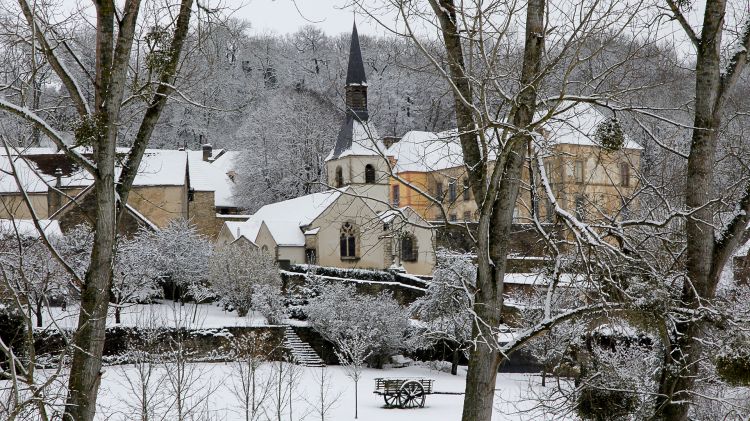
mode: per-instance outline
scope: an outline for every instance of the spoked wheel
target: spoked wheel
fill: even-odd
[[[398,398],[399,394],[395,394],[383,394],[383,396],[386,406],[391,407],[399,405]]]
[[[420,382],[413,380],[411,380],[404,383],[401,388],[398,397],[398,403],[401,408],[411,408],[422,407],[424,406],[425,398],[424,388]]]

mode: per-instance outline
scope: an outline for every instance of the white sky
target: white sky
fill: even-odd
[[[251,22],[253,33],[274,32],[281,34],[293,33],[303,26],[308,25],[316,26],[329,35],[334,35],[351,32],[353,17],[353,9],[346,6],[346,0],[296,0],[296,6],[294,0],[240,0],[245,4],[233,16]],[[359,32],[365,34],[383,34],[383,29],[359,13],[356,19]],[[230,0],[229,4],[234,2],[239,0]]]

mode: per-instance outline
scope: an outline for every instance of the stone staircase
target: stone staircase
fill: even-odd
[[[310,367],[320,367],[325,366],[323,361],[309,344],[301,340],[299,337],[290,326],[286,326],[285,333],[284,344],[291,354],[293,362],[300,365]]]

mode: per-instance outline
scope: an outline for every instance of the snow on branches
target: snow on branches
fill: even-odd
[[[250,309],[254,308],[264,314],[267,318],[276,320],[280,318],[278,302],[281,298],[281,280],[278,268],[272,255],[250,245],[237,243],[215,250],[209,265],[209,271],[211,282],[211,288],[214,294],[222,303],[237,310],[239,316],[244,317]]]

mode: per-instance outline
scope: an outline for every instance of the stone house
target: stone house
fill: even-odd
[[[245,222],[226,222],[219,235],[218,245],[228,244],[242,237],[247,238],[262,249],[274,254],[281,265],[303,263],[346,268],[384,269],[393,268],[415,274],[430,275],[435,265],[435,231],[417,212],[407,207],[389,207],[389,168],[385,153],[386,149],[369,117],[367,106],[367,82],[355,25],[352,35],[346,82],[346,115],[337,137],[335,146],[326,159],[327,178],[333,189],[267,205],[260,209]]]
[[[587,220],[612,217],[627,217],[628,212],[636,207],[633,196],[638,186],[637,175],[639,171],[642,147],[625,136],[623,146],[615,150],[604,149],[596,137],[597,127],[606,120],[606,116],[589,104],[562,104],[557,112],[542,128],[543,139],[535,144],[542,154],[546,174],[557,201],[563,209]],[[396,176],[390,180],[390,202],[396,206],[410,206],[428,221],[476,221],[477,206],[469,188],[459,140],[455,129],[439,133],[416,131],[407,132],[401,139],[394,139],[385,153],[390,159]],[[526,166],[515,212],[516,223],[529,223],[533,206],[544,222],[554,222],[552,203],[546,200],[534,204],[529,186],[529,170]],[[445,210],[445,215],[440,206],[415,190],[419,189],[439,199]],[[534,173],[536,181],[540,179],[540,173],[535,167]],[[540,189],[537,197],[547,197]]]
[[[245,219],[238,212],[231,193],[231,168],[236,154],[220,150],[214,155],[210,145],[205,145],[202,151],[168,150],[149,149],[145,152],[126,207],[128,213],[122,230],[127,235],[142,227],[153,229],[163,228],[173,220],[182,218],[192,221],[203,235],[215,238],[223,222],[228,219]],[[14,169],[38,218],[57,220],[64,231],[77,224],[90,220],[93,201],[91,177],[60,152],[46,148],[27,148],[20,153],[0,154],[0,169],[8,172],[0,173],[0,218],[31,219],[31,212],[25,202],[14,177],[10,175]],[[128,150],[120,148],[118,154],[124,155]]]

